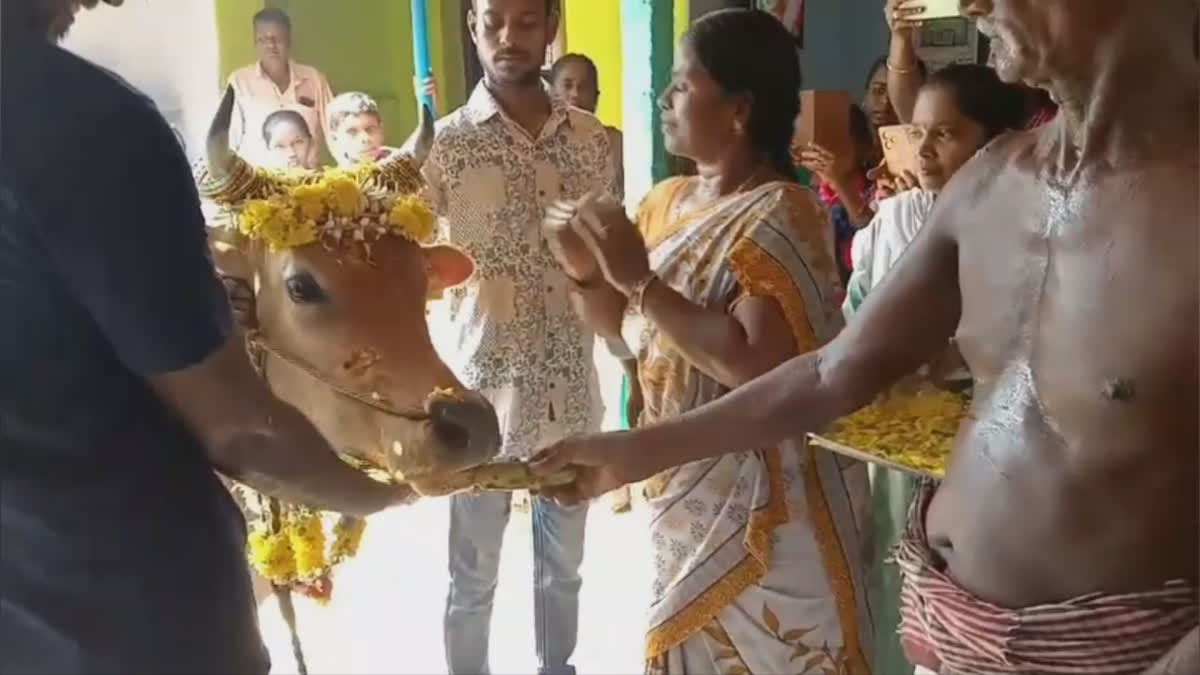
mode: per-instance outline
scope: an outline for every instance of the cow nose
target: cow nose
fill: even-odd
[[[473,463],[481,463],[492,458],[499,451],[500,435],[496,411],[485,398],[475,392],[466,392],[444,397],[437,397],[430,401],[428,409],[435,434],[448,450]]]

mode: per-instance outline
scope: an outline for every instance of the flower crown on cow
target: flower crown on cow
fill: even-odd
[[[347,169],[333,168],[320,171],[272,171],[252,167],[229,148],[228,132],[234,104],[234,93],[229,87],[213,121],[207,140],[207,161],[196,168],[200,195],[218,210],[210,218],[209,227],[230,229],[275,251],[321,242],[328,246],[358,242],[369,248],[371,242],[391,233],[418,243],[426,243],[433,234],[434,215],[419,193],[424,185],[419,169],[431,149],[433,137],[432,111],[422,108],[421,123],[402,150],[377,163]],[[237,485],[243,507],[251,512],[247,551],[250,564],[278,590],[291,589],[321,600],[328,599],[332,588],[331,571],[338,563],[355,555],[365,526],[363,519],[333,513],[333,527],[327,527],[328,517],[317,510],[267,497],[243,485]],[[371,475],[377,474],[359,460],[343,456],[343,460]]]
[[[252,167],[228,148],[228,131],[234,96],[229,88],[215,118],[208,139],[207,162],[197,169],[201,195],[219,209],[211,225],[234,229],[250,239],[264,243],[270,250],[283,250],[318,242],[333,245],[347,240],[368,243],[387,234],[397,234],[417,243],[428,243],[434,232],[434,215],[420,193],[424,184],[419,169],[432,146],[432,112],[422,107],[421,125],[405,145],[407,151],[395,152],[378,163],[364,163],[352,168],[329,168],[321,170],[270,170]]]

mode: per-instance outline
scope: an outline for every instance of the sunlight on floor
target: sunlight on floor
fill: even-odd
[[[441,625],[449,575],[446,571],[448,508],[446,499],[431,499],[372,517],[359,556],[338,570],[333,601],[324,607],[302,598],[295,599],[300,630],[310,673],[412,674],[446,673]],[[604,500],[592,506],[587,531],[581,600],[579,640],[573,662],[580,673],[642,673],[641,649],[649,576],[649,555],[644,508],[614,516]],[[533,629],[532,558],[529,514],[514,512],[506,534],[492,622],[491,670],[499,675],[536,672]],[[272,597],[260,606],[260,623],[274,666],[271,673],[296,673],[288,633]]]

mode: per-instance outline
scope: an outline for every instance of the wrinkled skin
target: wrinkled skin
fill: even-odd
[[[499,449],[499,430],[494,410],[481,395],[466,391],[439,358],[432,345],[425,319],[426,299],[469,278],[474,264],[464,253],[447,246],[423,247],[402,237],[387,235],[366,245],[344,238],[342,245],[320,242],[277,252],[221,227],[209,230],[215,266],[227,284],[238,320],[245,327],[256,327],[271,349],[265,361],[265,374],[275,395],[298,408],[339,451],[387,467],[424,494],[422,483],[490,461]],[[209,136],[209,173],[216,176],[229,156],[224,137],[234,97],[228,91]],[[422,161],[427,154],[433,129],[428,115],[397,161]],[[416,413],[416,419],[390,415],[337,392],[328,384],[377,400],[390,409]]]

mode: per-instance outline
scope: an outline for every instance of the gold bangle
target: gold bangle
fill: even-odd
[[[895,72],[899,74],[909,74],[915,71],[915,66],[911,66],[906,68],[901,68],[893,65],[890,59],[886,59],[885,62],[886,68],[890,71]]]
[[[653,282],[659,278],[652,270],[640,281],[635,285],[627,297],[634,310],[640,315],[644,315],[644,304],[646,291]]]

